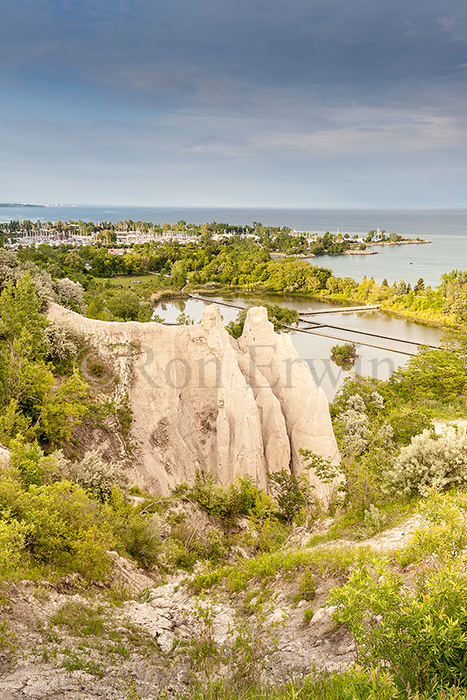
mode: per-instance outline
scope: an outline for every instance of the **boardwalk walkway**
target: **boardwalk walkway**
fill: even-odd
[[[376,310],[379,309],[379,305],[373,305],[369,304],[364,306],[346,307],[337,307],[334,309],[316,310],[312,310],[304,312],[301,312],[300,316],[311,316],[324,314],[345,313],[349,312],[366,311]]]

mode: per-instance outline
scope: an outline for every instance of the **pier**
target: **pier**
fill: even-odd
[[[369,304],[364,306],[346,307],[342,307],[334,309],[318,310],[312,310],[304,312],[301,312],[300,316],[304,316],[325,314],[344,313],[357,312],[377,310],[379,309],[379,305],[373,305]]]

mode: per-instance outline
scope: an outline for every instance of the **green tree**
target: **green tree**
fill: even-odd
[[[287,522],[292,522],[294,518],[301,510],[309,505],[311,496],[310,487],[305,476],[301,475],[296,476],[287,469],[283,469],[280,471],[268,474],[268,481],[271,489],[275,497],[281,513]]]
[[[0,338],[4,340],[8,346],[11,353],[18,354],[31,358],[43,357],[46,351],[46,345],[44,332],[47,322],[41,312],[42,302],[37,293],[29,272],[26,272],[14,286],[12,282],[8,282],[0,297]]]
[[[418,294],[424,290],[425,288],[425,284],[423,278],[419,278],[414,288],[415,293]]]
[[[397,370],[391,375],[390,383],[399,393],[409,398],[437,399],[443,401],[451,400],[463,393],[467,382],[467,376],[465,364],[462,358],[445,349],[434,349],[424,346],[408,362],[405,366]]]
[[[100,231],[97,235],[97,240],[107,245],[110,245],[115,243],[117,239],[116,231],[105,229],[107,230]]]
[[[109,309],[113,315],[126,321],[129,320],[136,320],[140,309],[140,299],[135,293],[129,290],[123,290],[115,294],[108,300],[107,304]]]

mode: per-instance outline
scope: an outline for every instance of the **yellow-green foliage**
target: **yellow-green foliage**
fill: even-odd
[[[197,471],[194,485],[187,491],[190,498],[194,500],[207,512],[211,515],[219,517],[227,525],[232,524],[241,516],[249,516],[261,520],[271,514],[272,504],[272,499],[256,487],[250,477],[237,477],[235,481],[227,487],[221,487],[216,476],[212,471],[206,472]]]
[[[304,567],[313,572],[321,573],[338,571],[344,573],[348,572],[350,568],[359,562],[371,561],[379,556],[364,546],[351,548],[330,546],[317,549],[303,549],[283,551],[262,554],[252,559],[241,560],[238,564],[218,568],[206,573],[196,575],[192,581],[192,585],[195,590],[207,589],[223,581],[228,590],[233,591],[244,590],[253,578],[269,580],[278,573],[292,572]]]
[[[425,691],[434,685],[467,687],[467,588],[465,584],[465,570],[467,559],[467,495],[441,494],[435,492],[421,510],[428,524],[418,529],[408,549],[409,560],[424,561],[424,573],[410,582],[385,558],[354,567],[347,584],[331,593],[330,602],[337,606],[336,620],[346,624],[356,639],[360,661],[365,663],[382,665],[390,672],[401,690]]]
[[[111,549],[114,542],[110,514],[107,508],[88,496],[81,487],[68,481],[64,481],[40,487],[32,486],[24,496],[22,514],[24,519],[32,528],[30,550],[35,559],[39,562],[70,571],[76,571],[87,578],[102,578],[109,572],[109,565],[105,550]]]
[[[7,511],[4,511],[2,520],[0,518],[0,579],[13,577],[21,567],[22,559],[25,553],[26,539],[32,528],[26,523],[11,518],[11,514]]]

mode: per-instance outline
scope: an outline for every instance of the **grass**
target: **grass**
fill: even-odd
[[[159,274],[148,274],[150,273],[132,276],[130,275],[127,276],[109,277],[108,278],[102,277],[95,278],[97,282],[109,283],[113,287],[130,288],[150,285],[151,287],[156,285],[159,287],[163,281],[166,285],[169,279]]]
[[[326,532],[322,533],[318,533],[310,537],[307,546],[314,547],[319,544],[323,544],[331,542],[335,540],[343,539],[355,542],[363,539],[367,539],[372,536],[365,524],[364,518],[361,513],[354,510],[350,510],[335,518],[334,522]],[[395,527],[415,513],[419,502],[419,497],[415,496],[411,496],[400,500],[378,504],[378,508],[386,519],[385,525],[381,532],[387,529]]]
[[[251,684],[244,687],[224,681],[210,683],[206,685],[196,684],[175,694],[162,688],[156,696],[160,700],[212,700],[429,700],[465,700],[467,696],[465,691],[455,688],[438,688],[426,694],[399,693],[387,671],[376,669],[365,670],[357,666],[352,670],[342,673],[312,673],[304,679],[274,686]],[[124,700],[143,697],[135,692]]]
[[[102,607],[100,606],[96,609],[83,603],[71,601],[66,603],[50,620],[50,624],[62,627],[66,627],[68,632],[76,636],[88,635],[100,636],[105,632],[105,624],[102,615]]]
[[[202,590],[209,589],[222,582],[229,591],[234,592],[245,590],[250,583],[252,579],[270,579],[278,573],[296,572],[300,568],[307,568],[319,573],[326,573],[340,572],[346,575],[352,566],[362,562],[366,562],[380,556],[373,552],[367,547],[358,546],[353,548],[335,547],[321,547],[317,549],[300,549],[293,551],[284,551],[263,554],[253,559],[243,560],[237,564],[218,568],[206,573],[196,574],[190,583],[193,589],[198,592]]]
[[[2,620],[0,623],[0,652],[6,652],[13,658],[15,657],[19,647],[18,640],[16,635],[10,628],[8,621]]]
[[[65,668],[70,672],[77,670],[82,670],[91,675],[101,678],[105,676],[105,670],[102,665],[74,651],[67,650],[65,657],[60,665]]]
[[[64,604],[60,610],[50,619],[48,628],[43,631],[43,642],[42,655],[45,660],[62,657],[61,665],[70,671],[83,670],[95,676],[102,677],[109,662],[113,667],[128,660],[136,653],[148,659],[153,659],[160,656],[158,645],[149,634],[132,624],[120,621],[112,617],[113,610],[111,606],[98,605],[94,607],[83,602],[70,601]],[[53,631],[53,627],[59,627],[76,640],[69,647],[65,646],[66,638],[58,635]]]

